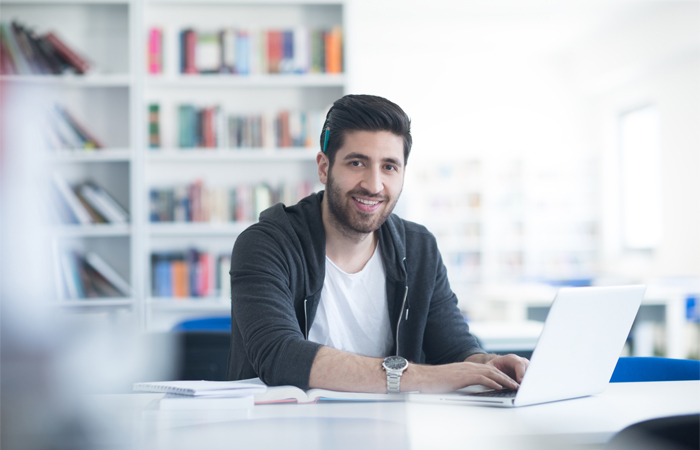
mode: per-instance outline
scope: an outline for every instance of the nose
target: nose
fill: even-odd
[[[383,182],[381,170],[378,166],[373,168],[365,172],[365,176],[360,186],[372,194],[376,194],[380,193],[383,189]]]

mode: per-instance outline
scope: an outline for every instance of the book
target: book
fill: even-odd
[[[80,202],[79,198],[66,181],[58,172],[54,172],[52,178],[53,183],[63,200],[68,206],[70,210],[80,224],[88,224],[93,223],[93,219]]]
[[[199,73],[214,73],[219,72],[221,65],[220,55],[221,56],[219,39],[216,33],[208,32],[198,32],[196,40],[195,53],[195,66]]]
[[[149,104],[148,110],[149,132],[149,148],[160,148],[160,105],[157,103]]]
[[[305,391],[295,386],[284,385],[286,386],[267,386],[265,392],[254,393],[254,400],[256,405],[280,403],[287,403],[308,404],[323,401],[375,402],[398,401],[403,401],[407,398],[405,393],[397,394],[365,393],[349,392],[344,392],[321,389],[312,389]],[[241,383],[250,384],[257,384],[264,385],[258,377],[253,379],[241,380]]]
[[[78,265],[74,251],[69,250],[61,252],[61,270],[67,290],[67,298],[72,299],[80,299],[85,297],[85,293],[80,276],[80,272],[78,268]]]
[[[154,27],[149,30],[148,41],[148,70],[150,74],[158,74],[162,73],[162,28]]]
[[[226,381],[186,380],[180,380],[176,381],[138,382],[133,384],[133,390],[137,392],[148,392],[172,394],[194,397],[245,397],[252,394],[261,393],[266,391],[266,386],[258,382]]]
[[[236,49],[236,31],[232,28],[226,28],[219,32],[220,50],[220,71],[223,73],[234,73],[237,58]]]
[[[110,266],[95,252],[88,252],[85,256],[86,261],[96,272],[110,283],[124,296],[129,296],[131,292],[130,285]]]
[[[129,216],[125,209],[106,191],[102,188],[94,183],[89,182],[81,185],[78,189],[80,194],[89,202],[91,206],[111,223],[128,223]]]
[[[90,70],[91,66],[89,62],[83,57],[64,43],[64,41],[59,38],[55,32],[49,32],[44,37],[45,40],[50,43],[59,55],[64,59],[80,74],[85,74]]]
[[[171,394],[167,394],[157,402],[157,408],[162,411],[210,411],[231,410],[252,408],[254,405],[254,398],[252,394],[238,397],[222,397],[194,396]]]
[[[65,108],[57,104],[55,106],[58,112],[75,131],[79,136],[83,143],[82,147],[88,149],[99,149],[104,147],[100,141],[82,124]]]
[[[0,23],[0,37],[5,45],[5,48],[9,51],[9,55],[17,74],[23,75],[32,73],[28,62],[22,52],[19,46],[11,26],[6,23]]]

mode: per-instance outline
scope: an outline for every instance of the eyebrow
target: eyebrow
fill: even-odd
[[[344,160],[359,159],[364,161],[368,161],[371,159],[366,155],[355,152],[351,152],[344,157]],[[401,167],[403,166],[400,161],[394,158],[385,158],[381,160],[386,163],[390,163]]]

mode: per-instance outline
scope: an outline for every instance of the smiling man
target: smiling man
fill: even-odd
[[[391,214],[402,191],[406,166],[412,144],[409,118],[399,106],[383,98],[366,95],[348,95],[336,101],[327,114],[320,140],[321,150],[317,156],[318,175],[326,190],[310,196],[292,206],[276,205],[260,214],[260,221],[243,232],[235,242],[231,262],[232,330],[228,377],[233,380],[259,376],[268,385],[292,384],[300,387],[363,392],[398,392],[403,391],[446,392],[478,383],[495,389],[517,389],[527,366],[527,361],[514,355],[497,356],[482,351],[460,313],[433,235],[424,227]]]

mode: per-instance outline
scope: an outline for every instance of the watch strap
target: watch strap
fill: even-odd
[[[400,393],[400,381],[402,372],[391,372],[387,371],[387,392],[390,394],[395,394]]]

